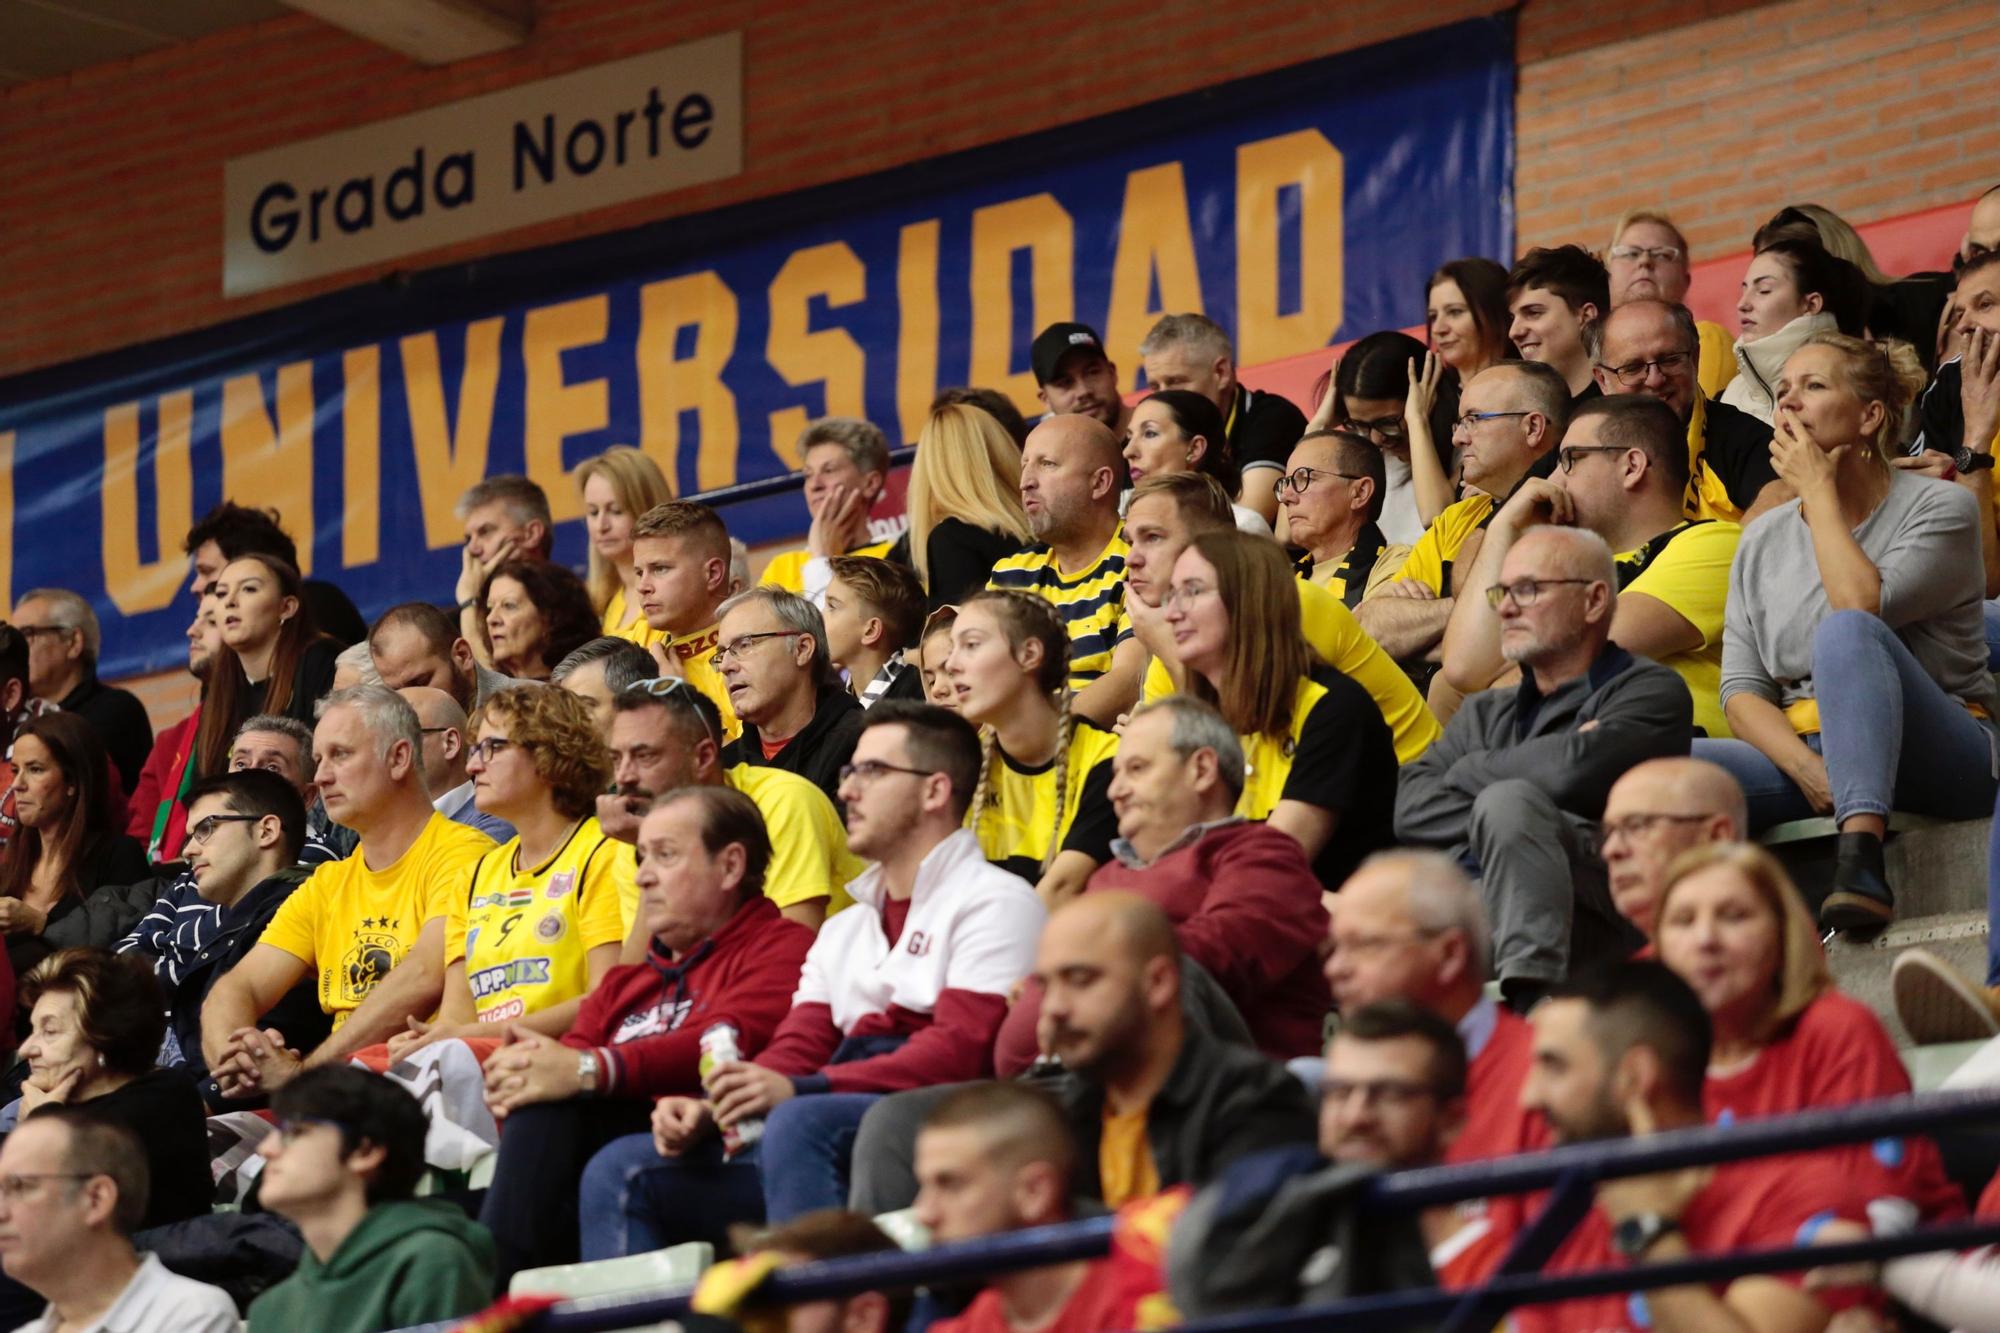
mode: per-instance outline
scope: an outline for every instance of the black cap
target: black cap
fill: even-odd
[[[1050,325],[1036,337],[1031,347],[1031,366],[1038,385],[1045,385],[1056,373],[1063,357],[1074,350],[1087,349],[1108,360],[1098,334],[1086,324],[1065,322]]]

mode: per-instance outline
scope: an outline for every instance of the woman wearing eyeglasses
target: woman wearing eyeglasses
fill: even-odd
[[[1287,832],[1301,844],[1323,886],[1334,891],[1367,855],[1391,844],[1398,763],[1392,733],[1366,689],[1316,658],[1304,640],[1293,574],[1276,544],[1239,532],[1213,531],[1198,535],[1175,561],[1165,616],[1186,678],[1185,691],[1217,707],[1243,742],[1248,774],[1237,812]]]
[[[517,836],[478,860],[466,891],[455,894],[446,929],[444,993],[436,1021],[428,1025],[413,1019],[408,1033],[390,1040],[392,1059],[443,1038],[499,1038],[502,1024],[513,1023],[555,1038],[567,1031],[583,998],[618,960],[629,925],[621,918],[621,844],[607,837],[593,812],[611,776],[612,762],[585,702],[557,686],[523,685],[496,692],[477,708],[469,724],[475,736],[467,765],[479,809],[513,824]]]
[[[1456,461],[1452,446],[1453,424],[1458,408],[1458,377],[1445,371],[1436,353],[1405,333],[1384,330],[1359,339],[1344,352],[1332,370],[1315,385],[1314,396],[1319,405],[1304,437],[1335,429],[1364,439],[1382,452],[1386,477],[1379,526],[1392,543],[1412,544],[1454,498]]]
[[[76,714],[53,712],[26,720],[15,734],[12,752],[14,775],[11,791],[19,824],[0,863],[0,930],[5,932],[12,976],[22,976],[52,950],[42,935],[51,923],[62,921],[102,888],[136,884],[150,874],[142,844],[111,826],[107,754],[93,727]]]
[[[952,629],[952,652],[944,665],[962,716],[980,728],[983,762],[967,819],[988,860],[1035,884],[1045,903],[1055,907],[1080,891],[1091,873],[1107,859],[1116,827],[1108,797],[1116,735],[1072,711],[1068,677],[1069,639],[1061,619],[1044,599],[1019,592],[986,590],[962,603]]]
[[[546,681],[557,663],[584,643],[598,636],[601,626],[582,581],[569,570],[544,560],[527,559],[506,561],[489,575],[478,596],[478,611],[489,654],[497,672],[521,680]]]
[[[196,742],[200,777],[225,771],[230,748],[241,722],[258,713],[276,713],[312,725],[315,705],[332,687],[339,647],[316,629],[298,571],[275,557],[251,554],[228,563],[210,586],[225,650],[210,665]]]
[[[1222,414],[1206,396],[1186,390],[1167,389],[1155,392],[1133,407],[1122,455],[1127,462],[1130,485],[1135,486],[1146,477],[1193,470],[1212,477],[1233,497],[1240,493],[1244,478],[1233,457]],[[1244,531],[1269,535],[1272,528],[1255,509],[1231,502],[1236,525]]]
[[[1720,692],[1734,740],[1697,740],[1695,753],[1728,768],[1745,790],[1753,829],[1829,813],[1840,830],[1832,890],[1819,911],[1822,928],[1876,929],[1893,919],[1894,905],[1883,862],[1883,835],[1892,809],[1965,820],[1989,814],[1997,790],[1992,686],[1984,637],[1979,503],[1967,488],[1889,468],[1904,405],[1923,375],[1870,343],[1835,333],[1819,333],[1790,357],[1778,382],[1772,464],[1798,496],[1746,528],[1730,574]]]

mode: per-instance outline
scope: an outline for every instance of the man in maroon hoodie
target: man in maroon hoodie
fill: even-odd
[[[576,1187],[584,1163],[606,1142],[647,1128],[655,1097],[700,1094],[701,1035],[721,1023],[733,1028],[743,1058],[760,1052],[788,1011],[814,932],[784,917],[763,890],[772,850],[762,817],[750,798],[724,786],[696,786],[665,793],[643,819],[637,842],[639,917],[652,938],[646,961],[613,969],[584,1001],[573,1026],[560,1042],[516,1026],[486,1064],[488,1104],[503,1123],[499,1162],[480,1217],[498,1242],[502,1286],[517,1269],[574,1260],[577,1246]]]
[[[1278,1060],[1319,1054],[1330,995],[1319,955],[1329,927],[1320,884],[1296,839],[1262,822],[1244,820],[1233,813],[1246,777],[1242,746],[1217,709],[1187,695],[1170,695],[1134,711],[1122,734],[1108,794],[1118,817],[1119,836],[1111,845],[1114,857],[1090,878],[1087,893],[1122,888],[1157,904],[1172,921],[1183,954],[1208,972],[1238,1009],[1260,1051]],[[1017,1073],[1035,1059],[1039,991],[1031,982],[1003,1024],[996,1048],[996,1067],[1004,1078]]]

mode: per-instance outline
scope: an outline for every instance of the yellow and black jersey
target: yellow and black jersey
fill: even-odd
[[[1122,537],[1116,537],[1088,567],[1073,574],[1059,570],[1049,546],[1038,544],[1001,560],[994,566],[987,588],[1024,592],[1041,597],[1052,605],[1065,625],[1071,645],[1069,685],[1072,689],[1081,690],[1107,672],[1115,645],[1133,633],[1123,614],[1125,560],[1130,548]]]
[[[1108,859],[1118,825],[1108,797],[1118,736],[1078,715],[1074,719],[1063,773],[1057,773],[1053,759],[1035,768],[1019,764],[997,748],[985,804],[974,830],[989,861],[1033,883],[1039,879],[1051,847],[1082,852],[1101,864]],[[1064,796],[1061,826],[1056,826],[1055,811],[1059,783]]]
[[[1261,734],[1240,736],[1246,759],[1246,781],[1236,812],[1250,819],[1267,819],[1282,801],[1295,801],[1336,814],[1334,831],[1315,863],[1315,871],[1324,886],[1337,889],[1367,855],[1393,844],[1393,814],[1399,764],[1391,731],[1369,693],[1348,676],[1330,668],[1317,668],[1298,681],[1289,728],[1280,738]]]
[[[1439,598],[1454,595],[1451,583],[1453,564],[1470,536],[1486,527],[1497,509],[1493,497],[1475,493],[1457,501],[1443,510],[1418,540],[1394,580],[1414,579],[1424,584]]]

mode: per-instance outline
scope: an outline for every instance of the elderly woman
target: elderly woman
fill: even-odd
[[[581,645],[600,634],[600,618],[581,579],[567,569],[540,559],[509,560],[495,569],[483,585],[478,602],[480,621],[494,668],[502,674],[524,680],[547,681],[555,665]]]
[[[30,1069],[18,1103],[10,1110],[25,1118],[46,1104],[83,1104],[132,1130],[146,1150],[152,1183],[142,1227],[153,1227],[209,1213],[214,1193],[206,1131],[206,1110],[193,1082],[178,1070],[154,1067],[166,1029],[165,1003],[147,959],[80,949],[51,954],[22,979],[19,998],[30,1007],[29,1033],[18,1052]]]
[[[1734,739],[1696,740],[1694,753],[1726,767],[1746,791],[1753,832],[1783,821],[1831,813],[1840,830],[1833,889],[1819,912],[1823,929],[1862,930],[1884,926],[1895,912],[1883,860],[1883,838],[1892,809],[1962,820],[1990,813],[1997,790],[1992,679],[1987,666],[1978,502],[1965,487],[1889,468],[1905,404],[1920,374],[1866,341],[1825,332],[1812,335],[1787,361],[1777,385],[1772,464],[1798,495],[1746,529],[1731,571],[1719,692]]]
[[[1658,906],[1655,945],[1659,959],[1691,985],[1710,1018],[1714,1037],[1705,1099],[1708,1118],[1718,1124],[1909,1093],[1911,1084],[1892,1041],[1872,1011],[1834,988],[1814,923],[1798,891],[1772,855],[1754,844],[1718,843],[1692,849],[1671,864]],[[1935,1145],[1925,1138],[1836,1150],[1845,1168],[1868,1180],[1874,1198],[1903,1200],[1929,1219],[1963,1215],[1964,1199],[1944,1174]]]

